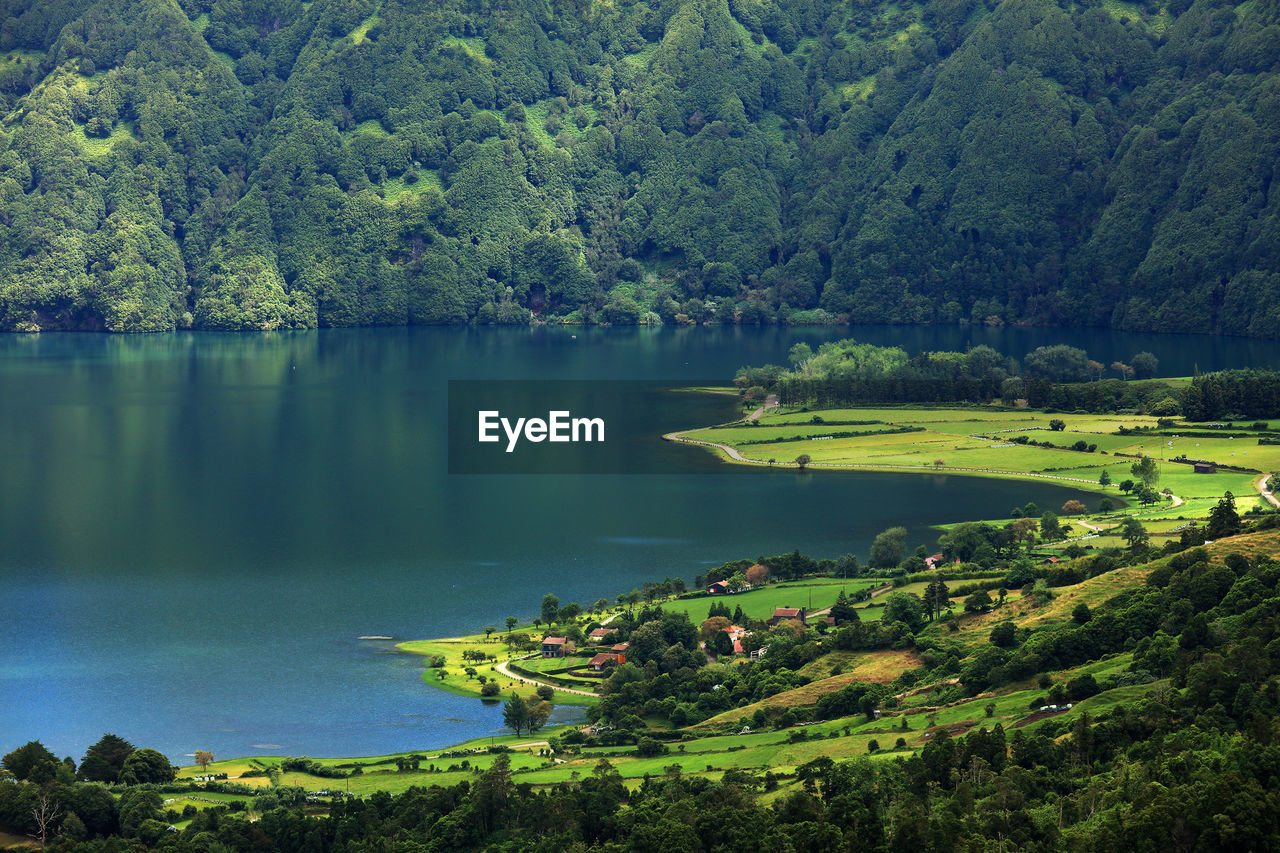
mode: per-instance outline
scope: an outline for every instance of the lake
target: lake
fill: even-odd
[[[1002,514],[1030,500],[1053,507],[1076,493],[1052,485],[941,476],[747,470],[720,464],[702,450],[658,442],[661,432],[728,419],[730,403],[707,395],[661,394],[628,429],[654,437],[643,451],[690,474],[450,475],[445,460],[447,382],[460,379],[727,380],[738,366],[783,361],[791,345],[848,336],[916,351],[986,343],[1017,357],[1042,344],[1070,342],[1106,364],[1145,349],[1158,355],[1164,376],[1231,366],[1280,364],[1280,345],[1254,340],[1025,329],[873,327],[869,328],[493,329],[396,328],[251,335],[188,333],[135,337],[66,334],[0,337],[0,582],[4,611],[0,635],[0,754],[34,738],[75,759],[107,730],[187,764],[196,748],[227,757],[258,754],[361,755],[438,747],[500,730],[500,709],[422,685],[422,661],[362,635],[413,639],[478,631],[511,615],[530,620],[546,591],[585,604],[667,576],[692,577],[726,560],[800,550],[813,556],[864,555],[878,530],[905,522],[913,545],[936,540],[928,524]]]

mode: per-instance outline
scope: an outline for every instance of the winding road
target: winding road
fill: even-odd
[[[510,679],[538,686],[548,686],[557,691],[585,696],[598,697],[599,694],[589,691],[564,687],[546,682],[533,679],[514,673],[508,668],[508,664],[517,660],[526,660],[538,656],[539,652],[494,665],[495,671]]]

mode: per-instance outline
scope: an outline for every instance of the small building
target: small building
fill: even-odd
[[[592,644],[598,644],[605,638],[614,633],[611,629],[601,627],[592,630],[587,637]]]
[[[744,654],[744,649],[742,639],[747,633],[745,629],[739,626],[731,625],[721,629],[727,633],[732,644],[734,654]]]
[[[1215,463],[1202,462],[1198,462],[1193,465],[1193,473],[1202,474],[1213,474],[1217,473],[1217,467]]]
[[[803,623],[807,624],[805,612],[805,608],[777,607],[774,612],[773,615],[766,623],[771,627],[775,626],[783,621],[792,620],[797,620]]]
[[[730,590],[727,584],[720,581],[711,583],[707,587],[707,594],[714,595],[728,594]]]
[[[576,646],[574,642],[563,637],[544,637],[541,645],[542,657],[547,658],[563,657],[576,651]]]
[[[927,570],[935,570],[943,561],[944,555],[940,553],[925,557],[925,565]]]
[[[629,642],[621,642],[611,647],[610,652],[615,655],[619,664],[626,662],[626,652],[629,647]]]
[[[601,672],[609,665],[615,665],[624,662],[624,660],[619,660],[620,656],[611,653],[601,652],[594,656],[589,662],[589,667],[596,672]]]

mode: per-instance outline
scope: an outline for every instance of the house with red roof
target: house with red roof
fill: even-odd
[[[797,620],[807,625],[805,608],[777,607],[774,612],[773,615],[766,623],[771,627],[775,626],[783,621],[792,620]]]
[[[602,652],[596,655],[590,660],[588,664],[591,669],[597,672],[601,672],[609,665],[616,665],[625,661],[620,656],[612,653]]]
[[[541,645],[542,657],[546,658],[563,657],[576,651],[576,643],[563,637],[544,637]]]

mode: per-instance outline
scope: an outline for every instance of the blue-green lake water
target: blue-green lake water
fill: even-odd
[[[1104,363],[1150,349],[1167,376],[1231,366],[1280,364],[1280,346],[1263,341],[1045,330],[877,327],[848,329],[366,329],[266,335],[176,334],[126,338],[94,335],[6,336],[0,343],[0,753],[37,737],[60,755],[79,756],[107,730],[180,760],[200,748],[225,756],[261,754],[355,755],[432,748],[500,730],[500,710],[423,686],[421,661],[361,635],[414,639],[476,631],[510,616],[532,618],[545,591],[586,603],[668,575],[691,578],[723,560],[801,550],[815,556],[864,555],[876,531],[905,522],[915,543],[935,541],[929,524],[1000,514],[1029,500],[1053,507],[1075,493],[1049,485],[918,475],[771,472],[722,466],[701,450],[658,442],[663,431],[727,419],[726,401],[684,394],[663,397],[633,429],[655,437],[640,449],[669,466],[677,453],[690,474],[616,475],[449,475],[445,461],[445,399],[449,379],[650,379],[676,382],[730,376],[739,365],[784,362],[791,344],[848,336],[917,351],[987,343],[1018,357],[1037,345],[1062,342],[1083,346]]]

